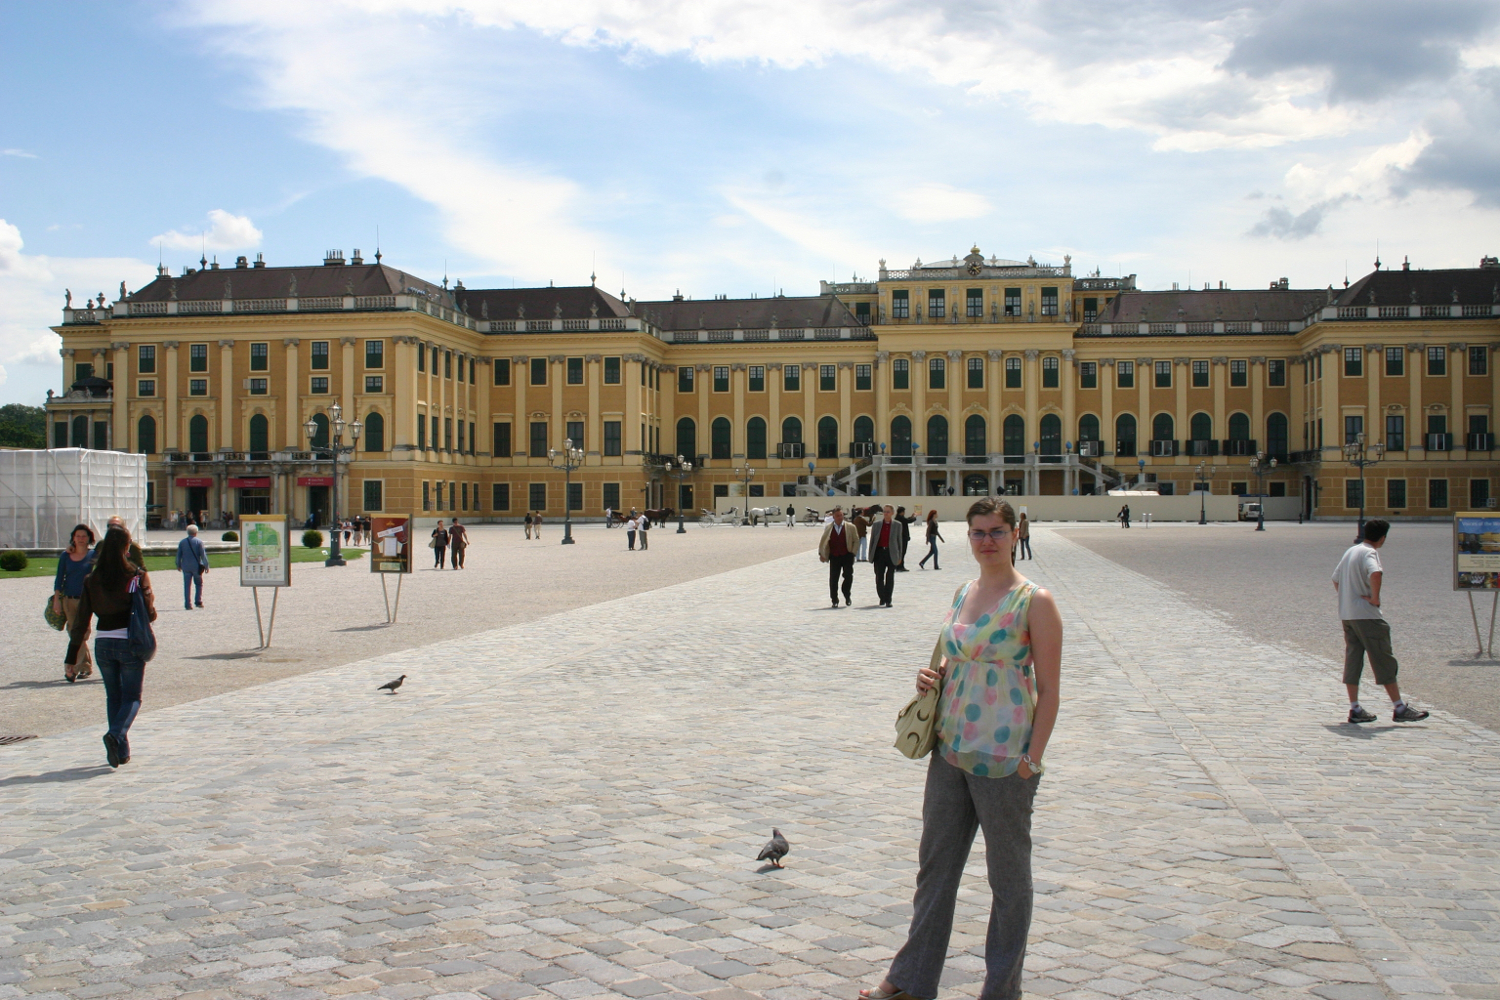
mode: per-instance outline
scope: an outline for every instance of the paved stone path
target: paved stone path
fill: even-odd
[[[695,996],[713,1000],[851,998],[858,983],[878,979],[908,921],[923,769],[890,750],[891,723],[951,594],[971,568],[959,546],[948,546],[945,571],[898,576],[895,611],[876,611],[869,572],[860,566],[856,609],[825,611],[825,576],[811,553],[144,715],[133,736],[137,761],[110,773],[92,728],[0,752],[0,997],[431,997],[443,1000]],[[1038,527],[1039,559],[1025,569],[1059,595],[1067,625],[1063,712],[1039,795],[1035,829],[1038,894],[1026,990],[1066,999],[1498,997],[1497,735],[1439,712],[1427,725],[1344,727],[1335,665],[1253,641],[1158,585]],[[977,853],[960,904],[944,996],[976,993],[987,899]],[[793,841],[786,871],[761,871],[753,859],[774,823]],[[410,676],[398,696],[376,694],[375,686],[403,672]]]

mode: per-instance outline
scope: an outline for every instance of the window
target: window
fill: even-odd
[[[1267,362],[1267,375],[1268,385],[1272,387],[1284,387],[1286,383],[1286,363],[1284,359],[1272,359]]]
[[[730,391],[730,369],[728,365],[722,366],[714,366],[712,370],[713,382],[713,391],[717,393],[726,393]]]
[[[908,390],[910,386],[910,362],[906,359],[897,358],[892,363],[892,385],[894,390]]]
[[[430,416],[431,438],[431,448],[435,450],[440,449],[440,418],[436,415]]]
[[[383,480],[368,480],[363,481],[363,509],[367,512],[378,512],[383,510]]]
[[[568,421],[566,424],[566,437],[571,442],[574,447],[581,448],[584,446],[585,431],[583,421]]]
[[[941,390],[945,388],[946,382],[946,360],[941,357],[934,357],[928,360],[929,374],[929,390]]]
[[[383,376],[365,376],[365,387],[364,391],[367,393],[383,393]]]
[[[1212,417],[1206,413],[1200,412],[1192,415],[1190,422],[1190,438],[1195,441],[1208,441],[1213,439],[1212,424]]]
[[[971,318],[979,318],[983,316],[983,290],[979,288],[968,288],[966,294],[966,315]]]
[[[909,292],[905,290],[897,290],[892,292],[892,301],[891,314],[893,318],[902,319],[909,318],[910,312]]]
[[[1024,418],[1017,414],[1012,414],[1006,417],[1002,425],[1002,438],[1003,454],[1010,456],[1024,455],[1026,447],[1025,423]]]
[[[1344,507],[1349,508],[1359,508],[1363,506],[1363,483],[1358,479],[1345,479],[1345,494]]]
[[[1007,287],[1004,291],[1004,316],[1018,316],[1022,315],[1021,287]]]
[[[912,452],[912,429],[910,419],[903,415],[891,419],[891,452],[892,456],[909,457]]]
[[[566,380],[568,385],[584,385],[584,359],[580,357],[568,357],[566,361]]]
[[[980,414],[971,414],[965,421],[965,449],[964,454],[969,457],[982,458],[987,455],[986,422]]]
[[[1448,479],[1429,479],[1428,484],[1428,507],[1432,509],[1443,509],[1449,507],[1448,488]]]
[[[1323,376],[1323,356],[1320,352],[1316,357],[1315,372],[1316,379],[1321,380]]]
[[[457,380],[460,382],[464,380],[466,356],[460,353],[456,355]]]
[[[818,459],[837,459],[839,455],[838,426],[837,420],[831,416],[823,416],[818,423]]]
[[[678,393],[690,393],[694,391],[694,369],[692,365],[680,365],[677,371]],[[616,370],[616,376],[618,376],[618,370]]]
[[[156,370],[156,347],[152,345],[141,345],[138,349],[138,374],[153,374]]]
[[[691,461],[696,461],[697,452],[696,431],[696,423],[691,417],[682,417],[677,421],[676,426],[675,452]]]
[[[492,509],[499,511],[508,511],[510,507],[510,485],[506,483],[493,483],[492,488]],[[478,495],[476,486],[476,505],[477,503]]]
[[[1344,444],[1355,443],[1363,432],[1363,415],[1344,415]]]
[[[1205,360],[1196,360],[1191,363],[1192,380],[1191,385],[1196,388],[1207,388],[1210,384],[1210,377],[1209,362]]]
[[[1042,358],[1042,388],[1058,388],[1060,379],[1059,366],[1059,360],[1055,355]]]
[[[758,416],[750,418],[747,424],[746,449],[746,458],[753,460],[764,460],[767,456],[767,426],[765,420]]]
[[[867,453],[872,453],[874,441],[874,421],[869,417],[863,415],[855,418],[853,431],[855,443],[867,446]]]
[[[604,456],[618,457],[622,455],[622,421],[604,421]]]
[[[444,373],[444,377],[451,379],[453,376],[453,351],[443,351]]]
[[[1096,321],[1098,316],[1098,298],[1087,297],[1083,299],[1083,322],[1088,323],[1092,323]]]
[[[1097,362],[1081,362],[1079,367],[1080,373],[1080,387],[1086,389],[1093,389],[1098,387],[1098,369]]]
[[[1285,457],[1288,453],[1288,421],[1285,414],[1274,412],[1267,416],[1267,444],[1266,451],[1269,456],[1278,456],[1280,461],[1285,461]]]
[[[375,369],[384,368],[384,340],[365,340],[365,367]]]
[[[537,386],[543,386],[547,384],[547,359],[538,357],[530,359],[530,385]]]
[[[138,384],[138,395],[142,397],[151,397],[155,396],[156,383],[155,380],[146,379],[148,380],[140,380]]]
[[[75,363],[75,381],[87,378],[92,377],[93,373],[93,365],[90,363]]]
[[[418,450],[425,450],[427,438],[427,417],[423,414],[418,414],[416,420],[416,429],[417,433],[416,446]]]
[[[427,481],[422,481],[422,510],[427,511],[432,510],[431,495],[431,483]]]
[[[426,360],[426,348],[419,345],[416,351],[417,371],[420,373],[425,373],[427,369]],[[325,356],[326,354],[326,343],[325,345]]]
[[[782,444],[802,444],[802,425],[800,419],[794,416],[783,419],[782,430]],[[800,452],[799,455],[788,457],[800,457]]]
[[[1400,377],[1404,376],[1405,349],[1401,347],[1387,347],[1384,352],[1385,360],[1384,369],[1386,377]]]
[[[732,451],[731,438],[731,423],[726,417],[718,417],[711,423],[711,458],[727,460],[731,458]]]
[[[206,416],[199,414],[193,416],[189,422],[189,451],[195,453],[206,453],[209,449],[208,439],[209,425]],[[326,418],[323,419],[326,425]]]
[[[154,454],[156,450],[156,421],[151,415],[144,415],[138,420],[137,431],[137,452],[144,454]]]
[[[1081,442],[1089,441],[1096,442],[1100,441],[1100,425],[1098,417],[1092,414],[1085,414],[1079,418],[1078,439]]]
[[[329,378],[326,376],[314,376],[310,378],[310,393],[315,394],[327,394],[329,391]]]
[[[268,379],[264,378],[252,378],[247,380],[249,384],[249,393],[252,395],[268,395]]]
[[[529,505],[532,510],[543,511],[547,509],[547,483],[529,483]]]
[[[109,434],[110,426],[108,422],[104,421],[95,421],[93,424],[93,441],[92,446],[94,450],[109,450]]]
[[[1126,361],[1119,361],[1116,366],[1117,376],[1117,388],[1133,388],[1135,384],[1134,362]]]
[[[509,386],[511,383],[511,361],[507,358],[496,358],[493,363],[494,369],[494,385],[499,386]]]
[[[1054,286],[1044,286],[1041,290],[1041,314],[1045,316],[1057,316],[1059,312],[1059,303],[1058,288]]]
[[[1248,385],[1248,368],[1246,360],[1233,360],[1229,361],[1230,379],[1230,387],[1244,387]]]
[[[190,344],[189,349],[189,372],[208,372],[208,344]]]
[[[437,346],[431,346],[432,372],[434,376],[438,375],[439,370],[440,350]]]
[[[929,289],[929,295],[928,314],[929,318],[942,318],[946,316],[945,289]]]
[[[1344,368],[1343,373],[1345,377],[1363,377],[1363,349],[1359,347],[1345,347],[1344,352]]]
[[[1386,482],[1387,496],[1386,508],[1395,511],[1407,507],[1407,482],[1403,479],[1391,479]]]
[[[1154,383],[1155,388],[1170,388],[1172,384],[1172,362],[1168,361],[1156,361],[1154,367],[1155,374]]]
[[[497,422],[493,424],[492,443],[492,453],[494,457],[510,457],[512,448],[511,437],[511,424],[507,422]],[[421,447],[420,436],[419,432],[419,448]]]
[[[269,343],[250,343],[250,363],[249,367],[251,371],[269,371]]]
[[[1250,417],[1241,411],[1230,415],[1228,422],[1228,433],[1230,441],[1248,441],[1250,437]]]
[[[1427,376],[1445,376],[1447,372],[1447,351],[1445,347],[1439,346],[1427,347]],[[1446,483],[1444,489],[1446,490]]]
[[[1022,387],[1022,360],[1018,357],[1013,356],[1005,358],[1005,389],[1018,389]]]
[[[189,392],[190,396],[206,396],[208,393],[208,381],[205,379],[191,379],[189,382]],[[324,392],[327,392],[325,384]]]
[[[1476,510],[1485,508],[1489,505],[1490,497],[1490,479],[1469,479],[1469,509]]]
[[[946,458],[949,454],[949,427],[947,419],[941,415],[934,415],[928,419],[927,428],[927,441],[926,450],[929,456]]]
[[[984,385],[984,359],[980,357],[970,357],[967,361],[967,388],[972,389],[982,389]]]
[[[443,432],[444,430],[443,444],[444,450],[452,452],[454,443],[453,434],[453,418],[446,416],[443,420]]]
[[[854,303],[854,310],[856,319],[859,324],[865,326],[870,325],[871,319],[871,303],[867,301],[863,301]]]
[[[855,387],[856,391],[869,391],[872,387],[872,366],[868,364],[856,364],[855,369]]]
[[[748,369],[748,390],[752,392],[763,392],[765,389],[765,367],[760,365],[751,365]]]
[[[547,456],[548,446],[548,424],[544,421],[535,421],[530,423],[529,455],[534,458],[541,458]]]
[[[799,365],[786,365],[784,368],[784,391],[789,392],[797,392],[801,390],[801,380],[800,378],[801,370]]]
[[[1472,376],[1484,376],[1488,374],[1488,348],[1481,345],[1473,345],[1468,347],[1468,374]]]
[[[1174,440],[1174,421],[1172,415],[1165,413],[1158,413],[1153,420],[1153,440],[1164,441]]]

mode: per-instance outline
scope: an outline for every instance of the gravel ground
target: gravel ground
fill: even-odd
[[[1343,643],[1330,576],[1337,560],[1353,539],[1353,524],[1325,522],[1299,525],[1269,522],[1263,534],[1247,524],[1136,526],[1129,529],[1051,525],[1096,553],[1179,591],[1195,603],[1219,612],[1228,622],[1263,641],[1293,645],[1342,665]],[[1383,610],[1391,624],[1403,692],[1500,732],[1500,660],[1477,658],[1468,596],[1451,590],[1451,528],[1444,523],[1395,524],[1381,553],[1386,576],[1382,594]],[[1344,697],[1337,668],[1331,666],[1328,686],[1324,690],[1286,693],[1288,699],[1325,698],[1340,712]],[[1275,706],[1240,706],[1235,694],[1230,663],[1225,688],[1226,711],[1275,711]],[[1491,597],[1476,598],[1482,632],[1488,633]]]
[[[316,563],[293,565],[293,586],[280,596],[272,648],[259,652],[252,590],[239,587],[236,569],[220,569],[206,577],[204,610],[182,609],[179,573],[171,571],[152,574],[157,595],[159,652],[148,668],[143,712],[400,650],[506,626],[751,565],[814,548],[819,535],[812,527],[706,528],[691,524],[681,537],[668,525],[651,531],[649,551],[627,551],[625,531],[592,525],[575,528],[576,545],[560,546],[561,526],[548,524],[542,541],[527,541],[519,525],[475,526],[465,571],[434,571],[426,547],[417,552],[417,570],[403,586],[398,623],[387,626],[380,584],[364,558],[333,570]],[[61,676],[66,637],[46,627],[40,612],[53,583],[50,577],[0,581],[0,641],[10,652],[0,664],[0,735],[46,735],[103,722],[104,696],[98,674],[70,686]],[[176,533],[152,532],[152,541],[175,541]],[[270,592],[262,589],[262,607],[268,614]],[[639,614],[650,617],[657,609],[644,605]],[[825,586],[823,578],[806,582],[814,588]]]

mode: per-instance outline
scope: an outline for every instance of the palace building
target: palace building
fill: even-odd
[[[46,400],[52,444],[146,453],[154,512],[186,509],[328,518],[333,484],[331,404],[339,403],[352,449],[339,460],[339,512],[459,513],[481,520],[635,507],[704,508],[721,495],[782,496],[829,491],[868,494],[1074,494],[1142,481],[1181,494],[1204,482],[1215,492],[1299,497],[1308,516],[1385,515],[1427,517],[1487,505],[1496,492],[1493,423],[1500,406],[1494,354],[1500,347],[1500,263],[1488,256],[1474,269],[1377,269],[1347,287],[1140,290],[1133,277],[1074,276],[1072,266],[984,257],[976,247],[968,256],[879,271],[877,279],[821,283],[818,295],[637,301],[590,286],[482,290],[429,282],[379,262],[331,250],[320,266],[273,267],[246,259],[159,275],[142,289],[63,310],[64,387]],[[1362,480],[1343,449],[1360,438],[1385,450]],[[569,478],[550,456],[570,440],[584,455]]]

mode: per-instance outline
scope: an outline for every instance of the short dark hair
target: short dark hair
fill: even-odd
[[[979,499],[972,504],[966,515],[966,522],[971,525],[975,517],[992,515],[999,516],[1010,528],[1015,528],[1017,523],[1017,517],[1015,509],[1009,502],[997,497],[987,496]]]
[[[1362,538],[1366,541],[1373,543],[1381,540],[1387,536],[1390,526],[1389,522],[1383,519],[1370,519],[1365,522]]]

